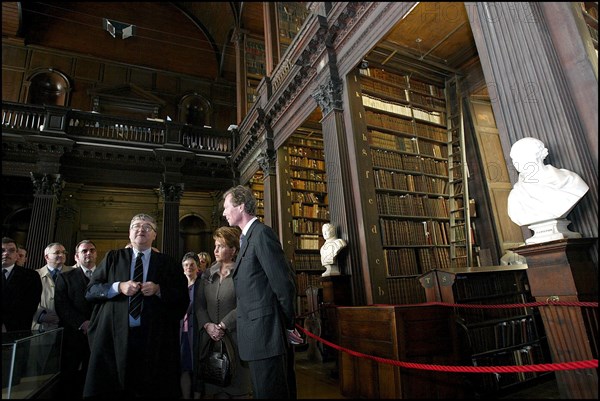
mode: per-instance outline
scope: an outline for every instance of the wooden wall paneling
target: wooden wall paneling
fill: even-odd
[[[21,95],[21,83],[23,80],[24,75],[23,72],[14,70],[2,69],[2,101],[9,101],[18,102]]]
[[[161,73],[159,72],[156,76],[155,86],[156,90],[169,93],[174,93],[183,92],[185,91],[181,89],[180,80],[177,76],[174,75]]]
[[[101,79],[103,86],[109,86],[122,85],[128,83],[128,77],[129,69],[126,67],[121,65],[106,63],[104,67],[103,73]]]
[[[97,60],[81,57],[76,57],[73,77],[75,80],[82,79],[88,80],[96,82],[101,79],[102,63]]]
[[[2,64],[3,68],[9,67],[20,68],[25,68],[27,60],[27,50],[22,47],[11,46],[3,43],[2,50]]]
[[[71,78],[72,74],[74,61],[73,57],[66,55],[36,49],[31,52],[31,56],[29,61],[28,70],[31,72],[38,69],[43,69],[52,68],[58,70]]]
[[[141,69],[135,68],[130,68],[130,77],[129,82],[133,84],[137,85],[141,87],[151,89],[154,85],[154,72],[150,70]]]

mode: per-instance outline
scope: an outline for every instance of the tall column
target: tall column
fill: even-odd
[[[343,91],[342,81],[337,77],[334,57],[332,57],[332,72],[326,83],[319,86],[312,96],[317,102],[323,114],[321,122],[323,131],[324,148],[327,176],[327,189],[329,201],[330,220],[332,224],[339,228],[341,238],[348,242],[348,251],[341,254],[337,261],[341,273],[351,275],[354,300],[355,304],[366,304],[366,299],[364,291],[365,286],[363,275],[351,261],[361,261],[360,249],[358,245],[360,241],[356,228],[360,226],[356,218],[354,198],[354,191],[351,173],[349,149],[344,123],[342,95]]]
[[[179,211],[180,201],[183,194],[184,185],[183,183],[175,184],[171,184],[160,182],[160,193],[163,199],[163,240],[160,251],[171,256],[177,260],[179,260],[180,256],[179,245]]]
[[[30,173],[33,184],[34,192],[34,199],[26,246],[28,250],[28,262],[27,267],[35,269],[40,268],[46,264],[44,256],[44,250],[47,245],[54,241],[54,235],[56,224],[56,211],[58,200],[61,194],[63,186],[63,180],[59,174],[44,174]]]
[[[554,4],[527,2],[479,2],[465,4],[482,66],[499,132],[502,145],[513,184],[517,179],[517,172],[512,166],[509,155],[511,145],[521,138],[530,136],[542,140],[551,153],[548,162],[559,168],[564,168],[578,173],[589,186],[589,191],[570,214],[573,230],[579,232],[585,237],[598,237],[598,180],[597,147],[591,146],[584,126],[594,126],[595,131],[594,138],[598,137],[597,124],[597,108],[598,96],[597,79],[594,75],[580,35],[568,35],[567,32],[577,32],[576,22],[569,14],[554,12],[559,6],[563,11],[571,5],[558,3]],[[586,109],[580,116],[578,105],[590,103],[595,113],[595,124],[586,124]],[[561,42],[572,42],[570,46],[559,45],[552,39],[558,35]],[[591,257],[597,262],[597,245]],[[562,47],[568,47],[569,53]]]

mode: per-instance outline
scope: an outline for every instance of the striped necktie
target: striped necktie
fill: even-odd
[[[130,297],[129,313],[134,319],[138,319],[141,313],[143,300],[143,295],[140,289],[135,295]],[[138,253],[137,257],[136,257],[134,273],[132,280],[138,282],[143,282],[143,260],[142,262],[143,253]]]

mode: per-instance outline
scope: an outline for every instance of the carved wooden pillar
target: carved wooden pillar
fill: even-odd
[[[589,255],[590,249],[597,239],[582,238],[584,239],[565,239],[515,248],[514,251],[527,258],[527,273],[532,295],[541,303],[550,300],[567,302],[588,301],[598,301],[598,272]],[[552,359],[554,363],[598,359],[598,315],[597,308],[588,310],[579,307],[547,306],[540,309],[551,352]],[[576,399],[598,399],[598,378],[596,369],[557,371],[556,376],[561,398]]]
[[[360,226],[356,220],[354,198],[354,187],[351,172],[349,149],[345,127],[342,106],[342,94],[343,90],[342,81],[338,79],[334,71],[325,84],[319,86],[312,96],[317,102],[321,109],[323,116],[322,122],[327,179],[327,189],[329,201],[330,222],[340,229],[340,237],[348,242],[348,252],[344,252],[337,260],[341,273],[351,275],[354,298],[354,304],[365,304],[364,281],[361,272],[355,270],[360,264],[361,257],[359,246],[360,240],[356,228]]]
[[[163,199],[163,240],[160,251],[171,256],[176,260],[179,260],[180,256],[179,243],[179,211],[180,201],[183,194],[184,184],[169,184],[161,182],[160,185],[160,193]]]
[[[59,174],[38,174],[30,173],[33,184],[34,192],[34,199],[30,224],[26,246],[28,250],[28,262],[27,267],[35,269],[40,268],[46,264],[44,257],[44,250],[47,245],[54,241],[54,234],[56,225],[56,208],[63,186],[63,180]]]
[[[276,163],[276,152],[273,150],[266,150],[260,153],[258,160],[259,165],[263,172],[264,194],[264,223],[276,230],[279,224],[278,216],[279,216],[277,205],[278,205],[277,196]]]

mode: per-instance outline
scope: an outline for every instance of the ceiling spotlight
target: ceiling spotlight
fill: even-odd
[[[369,66],[369,62],[367,60],[363,59],[360,64],[360,69],[367,69]]]
[[[107,31],[113,38],[118,38],[125,39],[133,36],[136,32],[136,26],[131,24],[124,23],[117,21],[103,18],[103,29]]]

